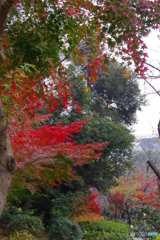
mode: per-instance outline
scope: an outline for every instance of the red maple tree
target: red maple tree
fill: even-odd
[[[18,169],[17,174],[21,174],[23,181],[29,180],[27,184],[29,188],[36,190],[36,184],[45,184],[45,186],[57,185],[58,183],[67,181],[71,181],[72,179],[76,179],[72,170],[72,167],[77,165],[81,166],[86,163],[91,162],[99,158],[102,154],[104,147],[108,144],[107,142],[81,145],[77,145],[74,139],[74,134],[78,134],[84,126],[89,120],[85,120],[78,122],[73,123],[63,127],[62,124],[55,126],[38,126],[37,129],[32,128],[41,121],[45,119],[43,115],[42,117],[37,117],[33,120],[27,119],[24,124],[22,124],[14,119],[11,122],[12,124],[9,131],[10,133],[12,149],[18,163]]]

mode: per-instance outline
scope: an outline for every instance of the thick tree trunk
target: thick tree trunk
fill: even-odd
[[[12,179],[17,167],[17,163],[13,157],[12,148],[11,148],[9,136],[6,131],[6,123],[3,112],[2,108],[1,99],[0,102],[0,217],[2,213],[6,203],[7,197],[8,194],[11,186]],[[0,3],[0,40],[4,31],[8,14],[14,2],[14,0],[1,0]]]
[[[8,194],[11,186],[12,179],[17,167],[17,164],[13,156],[12,150],[8,133],[6,131],[6,123],[3,112],[2,107],[1,100],[0,103],[0,217],[2,213],[6,203],[7,197]]]

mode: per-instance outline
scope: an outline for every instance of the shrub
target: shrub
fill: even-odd
[[[31,216],[27,214],[17,214],[19,215],[14,215],[12,216],[8,225],[9,228],[14,231],[17,230],[28,230],[30,233],[40,235],[38,234],[42,234],[44,231],[44,227],[42,221],[39,217]]]
[[[0,221],[5,222],[9,222],[12,216],[8,210],[4,210],[1,216]]]
[[[69,240],[81,240],[83,236],[83,233],[79,225],[70,221],[68,218],[64,217],[58,217],[54,219],[53,218],[50,228],[49,232],[50,240]]]
[[[51,219],[55,217],[63,217],[72,218],[73,213],[75,213],[77,209],[75,206],[75,201],[78,205],[78,203],[82,202],[81,197],[85,197],[83,196],[84,192],[76,191],[70,191],[73,189],[77,189],[80,187],[79,183],[74,183],[70,184],[66,184],[62,186],[60,186],[52,190],[49,190],[43,189],[40,194],[36,193],[34,197],[32,199],[32,209],[34,210],[34,214],[38,216],[42,216],[43,218],[43,222],[45,226],[50,226],[51,222]]]
[[[92,231],[88,232],[85,232],[84,236],[84,240],[96,240],[100,239],[111,240],[132,240],[132,239],[128,234],[117,232],[113,232],[111,233],[103,231],[104,232],[97,232]]]
[[[34,236],[33,235],[28,233],[28,231],[23,230],[21,231],[16,231],[12,233],[11,233],[9,237],[2,239],[5,240],[35,240]]]
[[[91,225],[89,222],[79,222],[79,223],[81,227],[83,232],[86,231],[90,231],[101,232],[105,231],[106,232],[113,232],[128,233],[130,232],[130,228],[124,223],[120,222],[108,221],[104,220],[100,220],[95,222],[94,221]]]
[[[83,222],[79,223],[84,233],[84,239],[87,240],[105,239],[106,240],[117,240],[121,239],[124,240],[128,240],[133,239],[129,236],[129,232],[131,231],[125,224],[121,222],[107,221],[103,220],[105,221],[100,220],[100,221],[95,222],[92,224],[91,224],[88,222]]]

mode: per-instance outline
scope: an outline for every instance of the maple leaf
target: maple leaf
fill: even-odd
[[[124,75],[127,77],[131,77],[132,76],[131,73],[127,72],[124,72]]]

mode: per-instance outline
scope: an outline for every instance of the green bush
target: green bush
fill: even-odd
[[[44,189],[39,193],[36,193],[34,197],[32,199],[32,208],[34,211],[34,215],[43,217],[43,222],[46,227],[50,226],[51,223],[51,219],[55,217],[66,217],[70,219],[71,218],[73,213],[75,213],[76,209],[74,203],[76,202],[78,204],[82,202],[81,197],[84,197],[88,194],[84,194],[87,192],[85,191],[81,192],[76,190],[76,191],[73,190],[73,192],[70,190],[75,189],[79,189],[77,188],[81,187],[80,183],[74,184],[76,183],[71,183],[73,184],[65,184],[65,186],[60,186],[52,190],[48,190]]]
[[[86,231],[95,231],[102,232],[104,230],[106,232],[113,232],[128,233],[130,232],[130,228],[129,227],[128,228],[126,224],[122,222],[117,222],[104,220],[101,220],[94,222],[91,224],[88,222],[79,222],[80,225],[83,232]]]
[[[1,218],[0,216],[0,221],[5,222],[9,222],[12,216],[15,215],[20,214],[21,213],[19,209],[15,206],[12,206],[8,204],[7,209],[6,207],[2,213]]]
[[[33,235],[28,233],[28,231],[23,230],[21,231],[16,231],[12,233],[11,233],[9,237],[2,239],[5,240],[35,240],[34,236]]]
[[[83,233],[79,225],[70,221],[68,218],[64,217],[57,217],[52,220],[52,224],[51,224],[49,232],[50,240],[81,240],[83,236]]]
[[[27,214],[17,214],[19,215],[14,215],[12,216],[8,225],[9,228],[14,231],[17,230],[28,230],[30,233],[40,235],[38,234],[42,234],[44,231],[44,227],[42,221],[39,217],[31,216]]]
[[[132,239],[129,235],[130,231],[131,231],[129,227],[127,227],[124,223],[120,222],[106,221],[101,220],[96,222],[95,221],[92,225],[88,222],[83,222],[79,223],[84,233],[84,240],[94,240],[98,239],[109,240],[120,240],[118,239],[127,240]]]
[[[85,232],[84,237],[83,239],[86,240],[97,240],[101,239],[106,240],[132,240],[132,239],[128,234],[117,232],[118,233],[114,232],[110,233],[108,232],[102,231],[104,232],[97,232],[91,231],[93,232],[89,231],[91,232]]]
[[[9,222],[12,216],[8,210],[4,210],[1,216],[0,221],[5,222]]]

